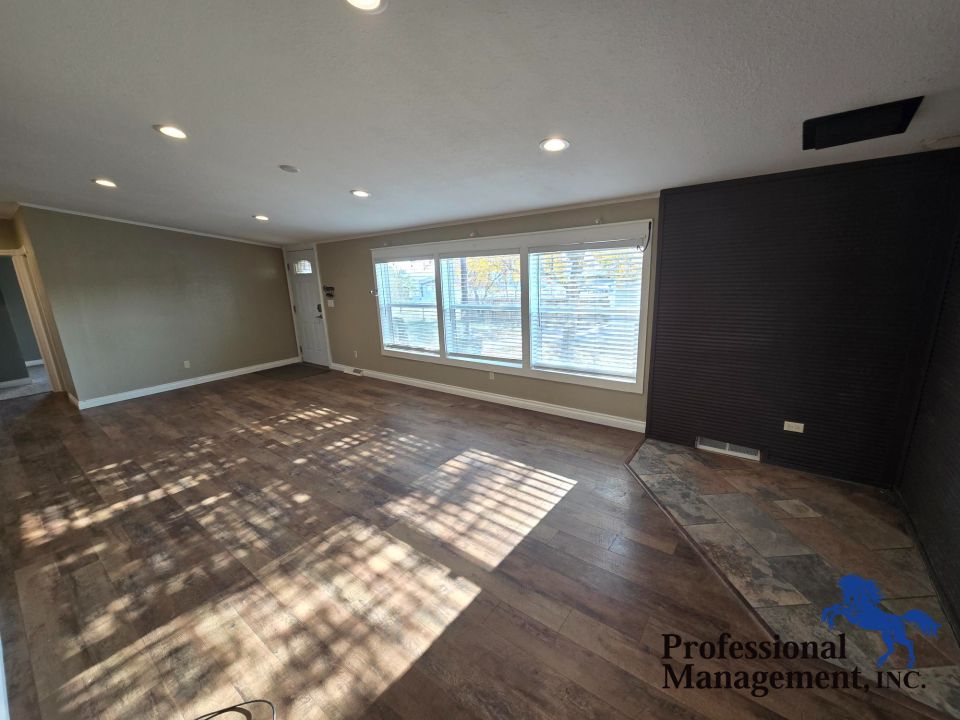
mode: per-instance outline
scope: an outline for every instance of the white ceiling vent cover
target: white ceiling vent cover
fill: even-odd
[[[698,436],[696,440],[696,448],[712,452],[734,456],[756,461],[760,461],[760,450],[737,445],[726,442],[711,439]]]

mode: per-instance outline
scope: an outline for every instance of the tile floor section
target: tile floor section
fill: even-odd
[[[954,717],[960,717],[960,648],[946,620],[923,560],[906,528],[906,519],[884,491],[770,465],[760,464],[648,439],[629,462],[629,467],[645,487],[771,631],[788,640],[822,640],[840,632],[847,633],[847,666],[859,666],[869,677],[885,647],[879,633],[860,630],[841,617],[833,632],[820,619],[823,608],[843,600],[836,581],[845,574],[857,574],[876,581],[884,593],[884,609],[898,614],[912,608],[922,609],[942,625],[938,637],[932,639],[910,631],[916,650],[917,663],[925,688],[909,691],[914,698]],[[906,650],[899,647],[883,668],[904,669],[908,659]]]

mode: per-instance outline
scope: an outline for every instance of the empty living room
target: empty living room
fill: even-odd
[[[0,0],[0,720],[771,720],[960,718],[960,2],[956,0],[87,0]]]

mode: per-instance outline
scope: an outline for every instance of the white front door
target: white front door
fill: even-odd
[[[309,249],[287,253],[288,275],[290,279],[294,305],[294,309],[303,361],[320,365],[329,365],[329,357],[323,315],[323,307],[314,250]]]

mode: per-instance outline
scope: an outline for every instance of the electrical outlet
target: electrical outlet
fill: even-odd
[[[786,431],[798,433],[804,433],[804,423],[797,422],[793,421],[784,421],[783,428]]]
[[[187,360],[184,360],[183,363],[183,367],[189,369],[191,366],[191,361]]]
[[[489,372],[489,378],[490,380],[494,380],[495,379],[495,375],[493,371]]]
[[[353,350],[353,356],[356,360],[358,357],[358,352],[357,350]]]
[[[327,300],[327,305],[330,309],[335,307],[335,301],[332,297]]]

